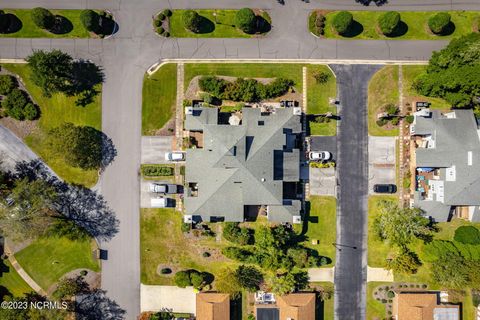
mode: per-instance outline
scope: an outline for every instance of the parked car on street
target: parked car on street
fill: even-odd
[[[178,193],[178,185],[172,184],[164,184],[154,183],[150,183],[149,187],[150,191],[151,192],[155,193],[168,194],[174,194]]]
[[[165,153],[165,160],[168,161],[184,161],[185,159],[185,153],[181,151],[171,151],[173,152],[169,152]]]
[[[151,207],[154,208],[164,208],[173,207],[173,200],[169,198],[151,198]]]
[[[396,193],[397,189],[396,185],[392,184],[375,184],[373,188],[375,193]]]
[[[312,161],[326,161],[331,159],[332,158],[332,154],[330,152],[326,151],[310,151],[308,155],[308,159]]]

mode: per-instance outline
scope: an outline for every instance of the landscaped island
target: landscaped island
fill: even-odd
[[[205,37],[228,38],[246,38],[265,34],[271,30],[271,20],[267,12],[262,10],[256,9],[244,8],[239,10],[221,9],[207,9],[193,10],[177,9],[171,10],[167,9],[157,14],[154,19],[154,25],[155,31],[159,34],[167,37],[171,36],[176,37]]]
[[[315,35],[326,38],[357,39],[396,39],[427,40],[446,39],[467,34],[473,31],[478,31],[479,26],[480,16],[478,12],[470,11],[424,12],[403,11],[399,12],[365,11],[328,11],[316,10],[310,14],[308,23],[309,31]]]

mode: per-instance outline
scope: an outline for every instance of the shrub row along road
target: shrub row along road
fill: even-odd
[[[60,9],[78,9],[104,7],[112,12],[120,27],[118,32],[112,39],[0,39],[0,59],[23,58],[31,54],[33,49],[60,49],[78,58],[90,59],[103,66],[106,76],[102,97],[103,113],[103,131],[113,140],[118,152],[117,158],[106,170],[101,181],[102,193],[120,220],[120,230],[114,239],[103,245],[109,252],[109,259],[103,263],[102,286],[119,305],[126,310],[128,319],[135,319],[140,311],[139,192],[138,169],[140,162],[141,109],[142,79],[145,71],[151,64],[165,58],[244,59],[311,59],[316,58],[343,59],[427,60],[432,52],[441,48],[447,43],[443,41],[369,41],[323,40],[312,38],[306,27],[309,10],[320,8],[340,10],[358,9],[375,10],[376,6],[364,7],[351,0],[319,1],[309,4],[299,1],[287,0],[283,7],[273,0],[267,2],[227,0],[207,0],[194,4],[200,8],[236,8],[247,7],[268,9],[274,23],[272,30],[264,39],[167,39],[156,36],[152,29],[151,17],[160,10],[171,6],[168,0],[138,0],[134,1],[106,0],[101,3],[86,0],[79,2],[64,0],[0,0],[0,8],[31,8],[39,6]],[[381,10],[456,10],[480,10],[480,3],[474,0],[466,0],[459,5],[443,0],[425,0],[421,5],[415,0],[392,1]],[[344,286],[340,283],[339,295],[343,306],[361,304],[357,307],[347,308],[336,316],[340,319],[353,319],[364,318],[364,300],[360,299],[365,294],[357,284],[350,295],[346,293]],[[175,8],[192,8],[192,3],[188,0],[176,0]],[[344,234],[343,229],[355,223],[342,219],[340,234]],[[356,262],[350,265],[356,268],[361,266]],[[338,275],[336,280],[342,281]]]

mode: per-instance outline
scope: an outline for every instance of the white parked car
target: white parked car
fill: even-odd
[[[151,198],[151,207],[154,208],[166,208],[171,206],[171,200],[168,198]]]
[[[332,158],[332,154],[330,152],[326,151],[310,151],[308,155],[309,160],[314,161],[326,161],[331,159]]]
[[[184,161],[185,159],[185,153],[180,151],[171,151],[173,152],[169,152],[165,153],[165,160],[168,161]]]

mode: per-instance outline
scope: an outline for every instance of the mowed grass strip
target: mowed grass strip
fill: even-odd
[[[403,83],[403,90],[406,100],[413,102],[413,100],[420,101],[426,101],[431,103],[430,108],[432,109],[447,110],[451,108],[451,106],[448,102],[441,98],[427,97],[419,94],[413,87],[414,80],[421,74],[425,73],[427,66],[425,65],[402,65]]]
[[[76,97],[68,96],[62,93],[53,94],[50,98],[43,95],[41,88],[35,85],[31,80],[31,71],[27,64],[3,64],[0,66],[20,76],[28,92],[32,97],[35,103],[40,107],[41,115],[38,124],[41,132],[36,132],[25,138],[27,145],[36,153],[63,179],[68,182],[83,185],[87,187],[92,187],[98,181],[98,172],[95,170],[85,170],[68,165],[62,158],[52,153],[46,142],[47,132],[52,129],[68,122],[78,125],[90,126],[101,131],[101,95],[102,85],[97,86],[96,90],[100,93],[94,98],[93,102],[83,107],[75,105]]]
[[[185,90],[187,89],[190,82],[195,76],[204,75],[212,75],[238,77],[249,78],[276,78],[281,77],[290,79],[294,81],[294,87],[298,92],[302,92],[302,64],[270,63],[203,63],[199,64],[189,63],[185,63],[185,73],[184,82]]]
[[[80,14],[82,10],[76,10],[72,9],[64,10],[49,10],[54,14],[65,18],[68,20],[65,28],[66,33],[56,34],[40,28],[35,25],[31,18],[31,9],[4,9],[5,13],[9,13],[15,15],[21,23],[19,26],[19,30],[13,33],[4,34],[0,34],[0,37],[25,38],[87,38],[91,37],[90,33],[85,28],[80,20]]]
[[[195,33],[188,30],[184,27],[183,18],[182,20],[183,13],[187,10],[178,9],[172,10],[172,15],[169,19],[170,27],[170,33],[172,37],[185,38],[249,38],[259,36],[259,34],[247,34],[235,27],[235,18],[237,10],[219,9],[221,10],[209,9],[203,9],[195,10],[203,19],[202,27],[200,33]],[[269,18],[267,14],[267,22]],[[266,13],[264,11],[263,17]]]
[[[398,105],[399,101],[398,66],[385,66],[374,74],[369,83],[368,90],[368,130],[370,135],[379,136],[396,136],[400,133],[398,127],[390,129],[386,129],[387,124],[383,127],[378,126],[376,122],[377,120],[377,114],[383,111],[382,109],[385,105],[390,104]]]
[[[323,65],[307,65],[307,114],[326,114],[328,111],[335,115],[336,113],[336,106],[329,104],[329,98],[336,98],[336,80],[335,76],[327,66]],[[332,120],[328,123],[318,123],[310,122],[310,135],[319,135],[332,136],[336,135],[336,128],[337,124],[335,120]],[[330,75],[326,83],[316,83],[315,74],[323,71],[324,72]]]
[[[142,100],[142,135],[153,135],[155,131],[161,129],[172,117],[175,111],[177,84],[177,64],[168,63],[162,66],[151,76],[145,75],[143,83]]]
[[[335,247],[331,244],[336,242],[336,200],[334,197],[326,196],[310,196],[310,212],[308,222],[304,222],[303,229],[304,235],[306,239],[304,243],[307,247],[317,250],[320,255],[325,256],[331,259],[332,263],[324,267],[330,267],[334,266],[336,253]],[[298,233],[302,227],[295,225],[295,229]],[[318,240],[320,244],[312,244],[312,240]]]
[[[89,269],[95,271],[100,271],[99,263],[93,260],[93,251],[95,247],[92,240],[78,240],[74,241],[64,238],[48,237],[50,238],[41,238],[36,240],[26,248],[15,254],[15,257],[19,263],[32,278],[46,291],[65,274],[76,269]]]
[[[434,11],[428,12],[398,11],[400,12],[403,30],[397,37],[387,37],[383,35],[377,27],[378,19],[385,11],[350,11],[352,14],[356,23],[352,32],[347,36],[338,35],[332,26],[332,20],[337,11],[333,11],[326,14],[326,21],[324,37],[328,38],[347,39],[376,39],[409,40],[443,40],[461,36],[473,32],[475,20],[480,14],[475,11],[447,11],[451,16],[451,20],[455,26],[454,30],[451,34],[443,36],[432,34],[428,26],[428,19],[438,13]]]
[[[0,287],[3,287],[7,289],[9,293],[16,297],[20,297],[27,293],[34,291],[20,276],[12,265],[9,260],[5,259],[0,262],[0,264],[4,264],[1,266],[0,281]]]

